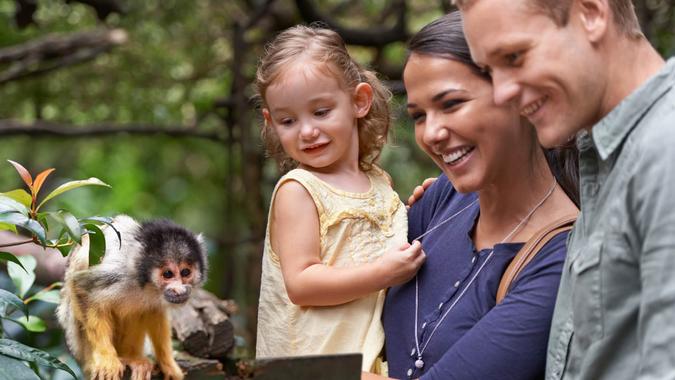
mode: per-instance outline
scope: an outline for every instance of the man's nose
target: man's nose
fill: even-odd
[[[495,69],[492,74],[493,92],[493,100],[496,105],[501,106],[513,101],[517,96],[521,89],[514,77]]]

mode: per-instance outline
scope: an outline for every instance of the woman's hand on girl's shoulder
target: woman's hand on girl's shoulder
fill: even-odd
[[[413,204],[421,199],[424,193],[437,179],[437,177],[431,177],[433,178],[428,178],[424,180],[422,184],[415,187],[412,193],[408,199],[406,207],[410,208]]]

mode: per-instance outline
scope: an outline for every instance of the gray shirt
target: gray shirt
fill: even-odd
[[[587,133],[579,135],[581,212],[568,242],[568,254],[564,267],[548,346],[546,379],[675,379],[675,88],[675,58],[671,58],[659,73],[626,98]]]

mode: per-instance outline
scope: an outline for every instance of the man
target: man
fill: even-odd
[[[456,0],[464,16],[465,30],[474,60],[491,74],[494,86],[494,101],[498,104],[510,103],[535,125],[541,143],[547,147],[560,145],[577,136],[580,155],[581,213],[570,240],[550,336],[547,361],[547,379],[675,379],[675,195],[675,58],[665,62],[641,34],[631,0]]]

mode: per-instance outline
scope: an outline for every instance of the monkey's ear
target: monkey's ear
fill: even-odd
[[[204,237],[202,233],[198,233],[196,237],[198,244],[199,242],[200,248],[200,253],[202,260],[203,265],[201,282],[205,282],[208,270],[208,259],[206,243]]]

